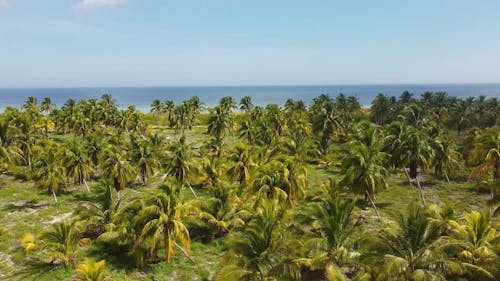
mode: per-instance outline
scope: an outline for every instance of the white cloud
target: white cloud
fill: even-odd
[[[0,7],[7,6],[8,2],[8,0],[0,0]]]
[[[76,8],[79,10],[86,11],[90,11],[103,7],[115,7],[123,3],[124,0],[81,0],[77,3]],[[0,4],[1,2],[2,1],[8,1],[6,0],[0,0]]]

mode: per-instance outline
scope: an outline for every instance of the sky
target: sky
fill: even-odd
[[[325,84],[403,84],[426,83],[500,83],[500,1],[434,0],[411,1],[407,0],[348,1],[292,0],[26,0],[0,0],[0,88],[19,87],[163,86]]]

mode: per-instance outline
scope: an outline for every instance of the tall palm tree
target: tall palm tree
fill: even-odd
[[[194,172],[193,169],[197,169],[192,162],[194,154],[193,150],[190,144],[186,143],[185,136],[180,136],[179,141],[173,144],[169,147],[168,158],[166,165],[166,174],[175,178],[181,186],[188,186],[196,199],[198,197],[190,184],[190,175]]]
[[[253,107],[254,107],[250,96],[244,96],[240,101],[240,110],[245,111],[243,112],[248,113],[252,111]]]
[[[79,264],[76,269],[77,276],[75,280],[78,281],[113,281],[112,277],[107,276],[106,262],[103,260],[97,262],[93,259],[85,258],[84,263]]]
[[[424,131],[415,129],[414,127],[407,127],[403,131],[400,136],[397,150],[401,163],[405,163],[409,168],[409,177],[416,180],[420,193],[422,202],[425,204],[425,200],[418,176],[418,167],[421,167],[425,171],[431,166],[434,156],[434,151],[432,148],[428,134]]]
[[[341,172],[344,176],[340,182],[341,185],[346,187],[356,194],[364,195],[366,201],[370,202],[380,218],[380,216],[374,202],[375,194],[388,188],[388,178],[389,174],[386,165],[388,159],[388,155],[377,148],[377,146],[367,146],[360,144],[354,144],[349,147],[349,153],[342,161],[341,168]]]
[[[231,179],[237,180],[240,186],[240,189],[247,189],[250,185],[251,179],[252,169],[255,165],[252,159],[250,150],[249,150],[248,146],[241,144],[236,144],[233,148],[228,159],[231,163],[227,172]]]
[[[232,131],[232,120],[229,112],[224,110],[220,106],[216,106],[211,113],[208,123],[208,133],[214,137],[220,142],[222,141],[224,137]]]
[[[133,167],[128,160],[127,156],[126,151],[122,150],[115,146],[109,146],[104,150],[101,170],[103,171],[105,177],[111,179],[116,190],[119,191],[126,187],[126,184],[135,178],[135,172]]]
[[[481,179],[487,176],[491,173],[492,175],[492,182],[490,183],[491,191],[491,195],[494,199],[496,192],[496,186],[500,179],[500,132],[496,131],[497,127],[494,127],[489,130],[485,131],[474,146],[472,156],[471,154],[470,158],[474,157],[479,158],[487,152],[482,163],[472,170],[469,175],[469,180],[476,179],[477,182],[480,183]]]
[[[65,169],[64,169],[59,152],[55,144],[48,143],[45,145],[46,149],[42,151],[35,161],[34,166],[34,174],[35,186],[40,189],[47,188],[49,195],[53,196],[55,201],[57,202],[57,198],[56,194],[61,184],[65,183],[66,179]]]
[[[439,220],[435,220],[431,212],[426,212],[424,207],[418,206],[410,204],[407,216],[400,212],[394,215],[394,224],[388,228],[384,228],[380,230],[374,235],[369,235],[362,238],[360,242],[364,247],[364,252],[361,261],[374,267],[375,280],[448,280],[447,276],[452,276],[456,274],[462,274],[462,268],[461,264],[450,259],[444,252],[441,243],[440,237],[443,230],[443,226]]]
[[[85,184],[88,191],[90,191],[87,182],[94,170],[92,160],[88,157],[88,153],[83,145],[84,143],[83,139],[75,138],[68,140],[65,144],[65,148],[63,152],[62,158],[62,162],[66,170],[66,175],[74,182],[72,183],[80,185]]]
[[[168,263],[172,259],[176,248],[180,250],[187,255],[190,247],[190,242],[189,231],[182,221],[184,215],[182,206],[177,196],[177,191],[171,185],[167,192],[163,192],[153,195],[146,199],[145,207],[139,213],[137,219],[137,224],[141,232],[135,242],[134,247],[137,247],[149,240],[151,240],[150,259],[158,259],[157,252],[162,248],[165,252],[165,257]],[[177,243],[178,240],[182,246]]]
[[[171,100],[167,100],[163,103],[162,110],[162,114],[165,114],[167,118],[167,121],[170,122],[172,118],[172,114],[175,107],[174,102]]]
[[[9,120],[0,120],[0,168],[4,169],[8,169],[13,168],[18,161],[22,158],[22,150],[16,145],[15,141],[14,136],[11,129]]]
[[[435,154],[432,165],[434,168],[436,176],[444,176],[450,184],[449,174],[454,171],[453,170],[457,168],[458,164],[458,160],[460,156],[453,141],[449,137],[441,136],[433,139],[431,144],[433,148]]]
[[[380,125],[384,125],[388,123],[395,105],[395,101],[392,100],[388,97],[381,93],[379,93],[373,100],[370,108],[370,112],[371,120]]]
[[[219,103],[219,106],[221,110],[226,112],[229,113],[233,110],[237,108],[237,104],[233,97],[229,96],[224,96],[226,97],[222,97]]]
[[[163,110],[163,105],[161,101],[157,99],[156,99],[152,102],[151,107],[151,112],[155,115],[156,115],[159,120],[161,114]]]
[[[137,166],[139,171],[139,175],[141,179],[143,185],[146,185],[148,179],[153,176],[153,174],[156,172],[154,171],[160,167],[160,162],[157,157],[156,151],[151,142],[147,139],[139,137],[131,137],[131,162]]]

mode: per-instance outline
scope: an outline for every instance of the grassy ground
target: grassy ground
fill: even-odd
[[[79,198],[86,195],[84,191],[69,191],[59,196],[57,205],[47,192],[35,190],[32,182],[19,180],[7,175],[0,175],[0,280],[72,280],[74,273],[73,269],[68,270],[62,267],[52,267],[47,264],[50,257],[26,255],[20,245],[19,241],[23,234],[29,232],[36,234],[51,224],[69,217],[79,202]],[[217,239],[207,244],[199,241],[192,241],[192,255],[196,264],[191,264],[182,255],[178,255],[168,264],[161,262],[142,271],[127,266],[127,257],[104,255],[93,245],[82,250],[79,258],[80,262],[85,257],[91,257],[97,260],[106,259],[112,277],[116,280],[208,280],[216,269],[224,247],[222,239]],[[459,211],[474,209],[480,209],[486,205],[488,195],[479,193],[471,183],[447,183],[429,176],[425,176],[423,184],[425,196],[430,201],[438,203],[449,201],[454,203]],[[410,186],[403,174],[392,174],[390,189],[377,195],[376,201],[383,217],[395,212],[404,212],[410,202],[420,200],[418,190]],[[329,177],[337,179],[341,176],[335,168],[327,169],[310,165],[308,169],[309,186],[307,192],[309,198],[314,197]],[[379,223],[373,209],[360,205],[357,211],[366,217],[368,228]],[[198,143],[205,138],[206,127],[196,126],[187,139]],[[182,195],[185,199],[192,197],[188,190],[184,190]],[[198,190],[200,198],[208,196],[206,191]],[[128,190],[129,194],[145,191],[140,188],[136,190]]]

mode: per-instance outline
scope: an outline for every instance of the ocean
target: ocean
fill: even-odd
[[[156,99],[163,101],[169,99],[173,100],[176,104],[195,95],[199,97],[206,107],[212,107],[218,104],[221,97],[226,96],[232,96],[238,101],[245,95],[251,96],[255,105],[264,105],[272,103],[282,105],[287,99],[302,100],[308,104],[317,96],[324,93],[333,97],[340,93],[356,96],[362,105],[369,106],[376,94],[381,93],[392,96],[399,96],[404,91],[411,91],[417,98],[425,91],[445,91],[451,96],[463,98],[484,95],[489,98],[494,97],[500,98],[500,83],[496,84],[436,84],[372,85],[321,85],[287,86],[222,86],[200,87],[127,87],[63,88],[28,88],[0,89],[0,113],[8,106],[20,107],[28,96],[35,96],[39,102],[45,97],[50,97],[53,103],[59,106],[63,105],[68,99],[72,98],[77,100],[95,98],[99,98],[106,93],[111,94],[122,109],[134,104],[139,111],[149,112],[152,101]]]

